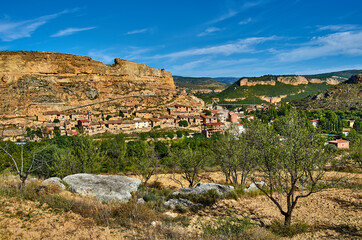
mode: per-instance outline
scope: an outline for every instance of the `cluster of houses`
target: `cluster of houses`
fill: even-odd
[[[202,106],[190,106],[178,104],[166,109],[163,114],[156,113],[151,111],[136,109],[131,112],[126,110],[121,110],[118,117],[113,117],[102,115],[94,116],[91,111],[83,112],[77,112],[67,113],[56,111],[52,111],[46,112],[37,116],[38,122],[42,122],[41,128],[50,138],[56,134],[71,136],[76,135],[81,132],[91,135],[100,134],[107,132],[111,133],[128,132],[136,131],[140,132],[145,131],[149,131],[155,128],[179,128],[180,126],[187,127],[197,127],[206,137],[210,137],[215,133],[221,133],[231,127],[238,134],[244,131],[243,125],[239,122],[241,118],[253,119],[254,115],[244,115],[244,112],[232,112],[227,110],[220,106],[214,106],[210,105]],[[183,121],[182,125],[179,123]]]
[[[340,139],[334,139],[336,140],[328,141],[328,144],[331,144],[336,146],[339,150],[348,149],[349,149],[349,142],[348,140]],[[354,126],[355,120],[347,120],[349,125],[349,128],[344,128],[342,129],[342,133],[344,136],[348,136],[351,129]],[[318,128],[319,126],[319,119],[312,119],[314,120],[310,120],[311,125],[314,127]]]

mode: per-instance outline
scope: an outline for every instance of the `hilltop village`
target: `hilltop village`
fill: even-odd
[[[223,132],[227,129],[230,129],[237,134],[243,132],[244,128],[241,123],[241,119],[254,119],[253,115],[247,113],[258,109],[266,108],[266,106],[258,105],[252,108],[248,108],[246,112],[242,111],[230,111],[216,104],[205,104],[204,101],[188,94],[185,90],[179,89],[178,99],[184,99],[191,98],[198,101],[193,101],[194,105],[178,104],[171,105],[162,108],[150,109],[143,106],[136,106],[133,108],[127,108],[121,109],[116,113],[97,113],[95,114],[91,111],[49,111],[26,118],[16,118],[1,120],[0,124],[7,127],[2,132],[3,139],[12,141],[33,140],[39,140],[43,138],[52,138],[55,136],[72,136],[80,134],[90,135],[113,134],[123,133],[128,134],[147,132],[154,130],[171,131],[182,130],[186,130],[192,133],[201,132],[207,139],[217,132]],[[35,134],[29,134],[30,131]]]

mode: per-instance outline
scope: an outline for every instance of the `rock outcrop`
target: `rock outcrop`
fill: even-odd
[[[261,100],[266,101],[271,104],[277,103],[281,101],[282,101],[282,99],[287,97],[287,95],[280,95],[279,97],[275,97],[263,96],[258,96]]]
[[[348,84],[362,84],[362,73],[358,74],[351,76],[348,80],[343,83]]]
[[[239,86],[248,86],[265,85],[270,85],[274,86],[275,85],[275,81],[274,80],[260,81],[251,81],[247,78],[241,78],[239,82]]]
[[[138,187],[141,185],[141,181],[138,179],[116,175],[104,175],[82,174],[75,174],[67,176],[63,179],[70,187],[71,191],[79,194],[85,196],[93,197],[99,200],[107,202],[111,202],[115,201],[120,202],[128,202],[132,197],[131,193],[137,191]]]
[[[107,107],[106,101],[113,101],[111,105],[129,103],[135,105],[145,101],[151,105],[169,101],[168,96],[173,94],[175,90],[175,85],[171,74],[163,69],[157,69],[141,64],[116,58],[113,65],[106,65],[101,62],[93,60],[89,57],[58,53],[43,52],[9,51],[1,51],[0,56],[0,90],[1,114],[28,115],[32,116],[40,112],[54,110],[63,111],[76,106],[96,104],[98,108],[102,104]]]
[[[171,199],[164,203],[165,205],[166,206],[172,209],[174,209],[180,207],[198,208],[203,207],[203,205],[201,204],[195,204],[188,200],[186,199],[180,198],[178,199]]]
[[[308,84],[308,80],[305,77],[301,76],[279,76],[278,78],[277,76],[277,81],[281,82],[282,83],[296,86],[297,85],[304,84]]]
[[[191,187],[182,188],[173,193],[172,195],[176,196],[180,194],[202,194],[207,192],[211,190],[216,190],[217,194],[219,195],[223,195],[229,193],[231,193],[234,189],[234,187],[233,186],[217,184],[218,183],[198,183],[195,188]]]

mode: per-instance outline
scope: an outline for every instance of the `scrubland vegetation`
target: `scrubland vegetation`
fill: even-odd
[[[344,175],[336,174],[341,170],[361,174],[361,112],[334,112],[328,111],[298,112],[287,105],[277,109],[272,107],[266,112],[256,112],[257,120],[244,123],[246,132],[238,137],[228,133],[207,139],[200,135],[190,138],[184,137],[176,140],[172,138],[162,141],[126,141],[126,135],[117,135],[96,139],[84,136],[60,137],[39,142],[27,142],[24,146],[9,142],[1,142],[0,169],[4,174],[0,182],[0,195],[6,199],[19,199],[38,203],[39,207],[45,204],[50,209],[62,212],[72,212],[91,219],[93,226],[126,229],[136,229],[140,234],[133,238],[168,239],[270,239],[316,231],[321,227],[293,217],[298,214],[300,205],[306,208],[309,198],[315,199],[322,198],[320,191],[326,189],[353,189],[357,199],[361,192],[361,180],[351,183]],[[12,175],[5,174],[7,172],[15,172],[22,178],[21,172],[30,177],[46,178],[54,176],[61,177],[76,173],[119,174],[137,176],[142,180],[143,184],[129,203],[104,203],[63,192],[55,187],[41,185],[39,181],[24,180],[21,189]],[[172,190],[159,181],[157,176],[166,174],[176,187],[193,187],[200,181],[212,181],[211,177],[207,178],[212,172],[222,174],[221,183],[232,184],[235,188],[231,194],[220,196],[213,191],[195,196],[181,196],[195,203],[203,204],[201,208],[175,208],[176,217],[171,217],[165,213],[170,211],[163,203],[171,198]],[[196,221],[195,216],[206,216],[214,210],[218,204],[248,201],[249,198],[260,202],[262,198],[278,211],[275,215],[279,220],[266,223],[248,215],[240,214],[243,210],[229,207],[211,219]],[[357,121],[348,138],[351,142],[351,149],[347,151],[339,151],[325,144],[328,139],[324,132],[340,134],[343,127],[347,124],[345,120],[353,118]],[[265,184],[256,184],[257,190],[250,192],[244,191],[248,184],[261,181]],[[320,128],[315,128],[310,125],[310,118],[320,118]],[[350,226],[351,237],[361,236],[360,230]],[[358,203],[350,202],[352,211],[361,212]],[[27,218],[31,218],[31,214],[18,212],[13,214]],[[137,203],[140,198],[144,200],[144,204]],[[267,124],[273,119],[273,125]],[[196,225],[199,229],[190,229]]]

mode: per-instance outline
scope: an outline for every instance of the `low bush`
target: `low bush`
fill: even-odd
[[[218,219],[218,220],[210,222],[206,224],[202,225],[203,231],[204,231],[204,235],[209,236],[207,235],[216,236],[220,238],[218,239],[242,239],[244,234],[246,230],[247,229],[251,227],[250,219],[247,217],[242,220],[240,220],[235,216],[231,216],[233,217],[223,217]]]
[[[276,234],[283,237],[292,237],[295,235],[306,232],[307,231],[311,228],[309,226],[307,223],[299,221],[294,223],[289,226],[285,226],[283,221],[279,220],[275,220],[277,221],[273,221],[270,227],[271,231]]]

